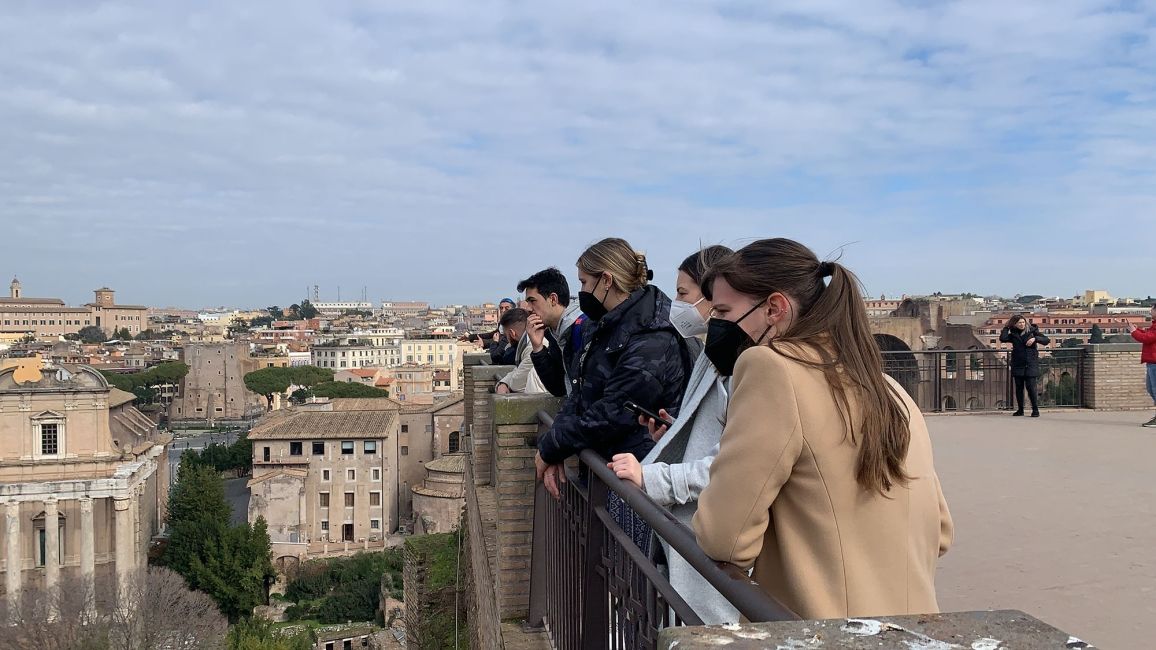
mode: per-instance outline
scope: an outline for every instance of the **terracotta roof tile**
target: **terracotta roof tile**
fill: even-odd
[[[376,410],[374,411],[331,411],[297,412],[269,418],[255,427],[247,436],[253,440],[278,440],[299,438],[318,439],[385,438],[396,432],[398,416],[395,411]]]

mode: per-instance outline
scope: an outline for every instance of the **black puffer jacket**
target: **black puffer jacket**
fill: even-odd
[[[654,286],[648,286],[634,292],[621,304],[596,323],[587,321],[584,351],[578,356],[576,386],[558,414],[551,429],[539,439],[539,451],[546,462],[555,464],[588,447],[606,458],[618,453],[632,453],[641,460],[655,444],[644,427],[639,426],[637,416],[622,406],[627,400],[654,411],[664,407],[673,414],[680,402],[691,365],[691,359],[684,340],[669,322],[670,299]]]
[[[1039,355],[1038,346],[1050,344],[1050,339],[1039,331],[1037,325],[1032,325],[1023,331],[1013,330],[1006,326],[1002,329],[999,341],[1012,344],[1010,364],[1013,377],[1037,377],[1041,374],[1039,362]],[[1036,339],[1030,347],[1026,342],[1032,338]]]

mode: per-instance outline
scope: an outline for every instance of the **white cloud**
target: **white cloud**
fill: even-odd
[[[854,240],[845,257],[875,292],[958,290],[1072,293],[1087,285],[1134,293],[1150,292],[1125,249],[1156,238],[1156,44],[1156,12],[1151,3],[816,1],[726,3],[658,2],[523,3],[483,0],[468,3],[208,2],[190,5],[5,2],[0,12],[0,217],[8,272],[20,273],[32,291],[84,298],[81,278],[116,284],[128,299],[158,303],[283,302],[307,284],[369,286],[373,295],[461,301],[509,291],[516,279],[550,262],[567,270],[585,243],[618,233],[650,252],[655,266],[672,267],[701,241],[796,235],[821,253]],[[46,269],[41,262],[53,254],[65,260]],[[1011,258],[1025,273],[1006,273]],[[155,268],[173,269],[158,283]]]

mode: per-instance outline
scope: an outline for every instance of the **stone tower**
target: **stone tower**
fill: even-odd
[[[10,284],[10,298],[15,299],[21,298],[21,285],[20,281],[15,277]]]
[[[114,294],[115,296],[115,291],[107,287],[103,287],[94,291],[95,297],[95,304],[104,307],[112,307],[115,303]]]

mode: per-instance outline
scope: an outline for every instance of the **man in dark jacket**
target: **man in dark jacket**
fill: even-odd
[[[582,324],[584,320],[577,304],[571,301],[568,281],[558,269],[552,267],[534,274],[517,285],[517,290],[524,293],[530,312],[527,331],[533,350],[531,357],[536,372],[543,386],[554,396],[561,397],[568,395],[571,390],[575,360],[582,347]]]
[[[643,458],[655,443],[634,413],[624,408],[624,403],[630,401],[655,411],[679,406],[691,362],[684,340],[669,322],[670,299],[654,286],[646,285],[629,294],[627,298],[599,320],[588,325],[584,348],[576,361],[574,389],[555,418],[553,427],[539,438],[539,465],[554,466],[587,447],[608,459],[616,453],[631,453]]]

